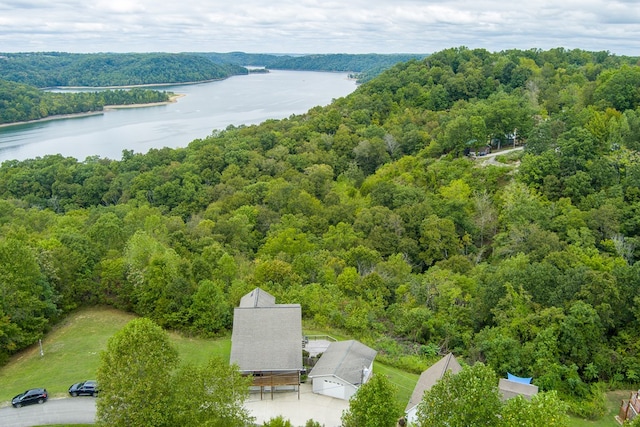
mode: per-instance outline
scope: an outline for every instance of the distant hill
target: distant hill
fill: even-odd
[[[141,85],[167,83],[182,83],[226,78],[232,75],[247,74],[247,70],[243,67],[229,63],[219,64],[197,55],[161,53],[109,53],[79,54],[56,52],[40,52],[38,53],[8,53],[0,54],[0,78],[41,88],[61,86],[88,86],[92,87]]]
[[[350,72],[360,82],[365,82],[398,63],[426,57],[426,54],[324,54],[300,55],[254,54],[241,52],[219,53],[212,52],[162,53],[98,53],[82,54],[58,52],[37,52],[33,53],[0,53],[0,79],[21,83],[41,88],[67,86],[82,86],[93,87],[147,85],[169,83],[183,83],[227,78],[233,75],[248,74],[247,66],[262,67],[270,69],[335,72]]]
[[[298,57],[279,57],[270,67],[276,69],[309,70],[315,70],[345,72],[360,72],[381,67],[388,68],[400,62],[404,62],[414,59],[422,59],[428,55],[404,54],[391,54],[387,55],[377,54],[323,54],[321,55],[309,55]]]
[[[201,55],[219,64],[225,63],[246,66],[262,66],[272,69],[310,71],[347,72],[354,73],[356,78],[363,82],[369,80],[397,63],[404,62],[414,59],[424,59],[428,54],[322,54],[298,55],[250,54],[239,52],[229,53],[194,53],[197,55]]]

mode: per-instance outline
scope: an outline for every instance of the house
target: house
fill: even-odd
[[[417,414],[418,406],[422,399],[425,392],[430,390],[436,382],[442,378],[447,371],[456,374],[463,369],[455,357],[451,352],[446,355],[421,374],[415,387],[411,397],[405,409],[405,418],[408,425],[414,425],[417,421]]]
[[[302,345],[301,306],[297,304],[276,304],[274,297],[260,288],[256,288],[241,298],[240,304],[234,311],[230,363],[237,365],[242,373],[253,377],[253,386],[260,387],[261,394],[266,389],[270,390],[273,398],[273,390],[279,388],[297,389],[299,394],[300,373],[303,368],[302,357]]]
[[[529,401],[538,391],[538,387],[531,384],[532,378],[526,378],[518,377],[509,373],[507,379],[501,378],[498,385],[502,400],[506,400],[520,395]]]
[[[373,362],[378,352],[355,340],[339,341],[330,343],[327,349],[318,360],[308,376],[312,381],[312,392],[342,399],[347,400],[356,392],[360,385],[366,383],[372,374]]]

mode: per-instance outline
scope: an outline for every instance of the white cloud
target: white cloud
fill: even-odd
[[[637,46],[640,35],[640,11],[637,0],[534,0],[527,2],[492,0],[353,0],[346,2],[331,0],[249,0],[221,1],[182,0],[178,2],[163,0],[99,0],[92,2],[77,0],[0,0],[0,50],[9,51],[54,50],[76,52],[115,51],[225,51],[304,53],[383,53],[406,52],[427,53],[460,45],[491,50],[565,47],[589,50],[608,50],[616,54],[640,55]]]

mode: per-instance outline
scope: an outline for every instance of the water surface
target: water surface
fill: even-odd
[[[328,105],[332,100],[350,94],[357,86],[345,73],[303,72],[299,71],[272,71],[268,73],[252,74],[245,76],[235,76],[224,80],[199,84],[162,87],[157,89],[184,94],[176,103],[159,106],[113,110],[97,115],[32,123],[0,128],[0,162],[13,159],[22,160],[52,154],[60,154],[82,160],[90,156],[117,159],[121,158],[123,149],[144,153],[150,149],[167,147],[174,148],[187,146],[193,139],[208,137],[215,129],[225,129],[228,125],[257,124],[269,119],[286,118],[293,114],[301,114],[318,105]]]

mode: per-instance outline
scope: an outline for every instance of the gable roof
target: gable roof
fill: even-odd
[[[538,393],[538,387],[534,385],[502,378],[500,378],[498,387],[504,401],[505,400],[521,395],[526,399],[530,399],[534,395]]]
[[[276,305],[275,302],[275,297],[263,290],[259,288],[255,288],[255,289],[242,297],[240,302],[239,307],[246,308],[267,307]]]
[[[302,369],[302,345],[301,306],[297,304],[275,304],[275,297],[257,287],[241,299],[240,307],[234,308],[234,314],[230,362],[238,365],[241,371],[290,371]]]
[[[420,403],[425,392],[431,389],[436,382],[442,378],[447,371],[450,371],[455,374],[461,371],[462,367],[452,353],[449,353],[442,358],[421,374],[405,410],[408,411]]]
[[[352,340],[342,341],[332,342],[320,358],[309,374],[310,378],[325,376],[335,376],[351,384],[356,385],[361,384],[363,376],[363,370],[370,369],[377,352],[358,341]]]

